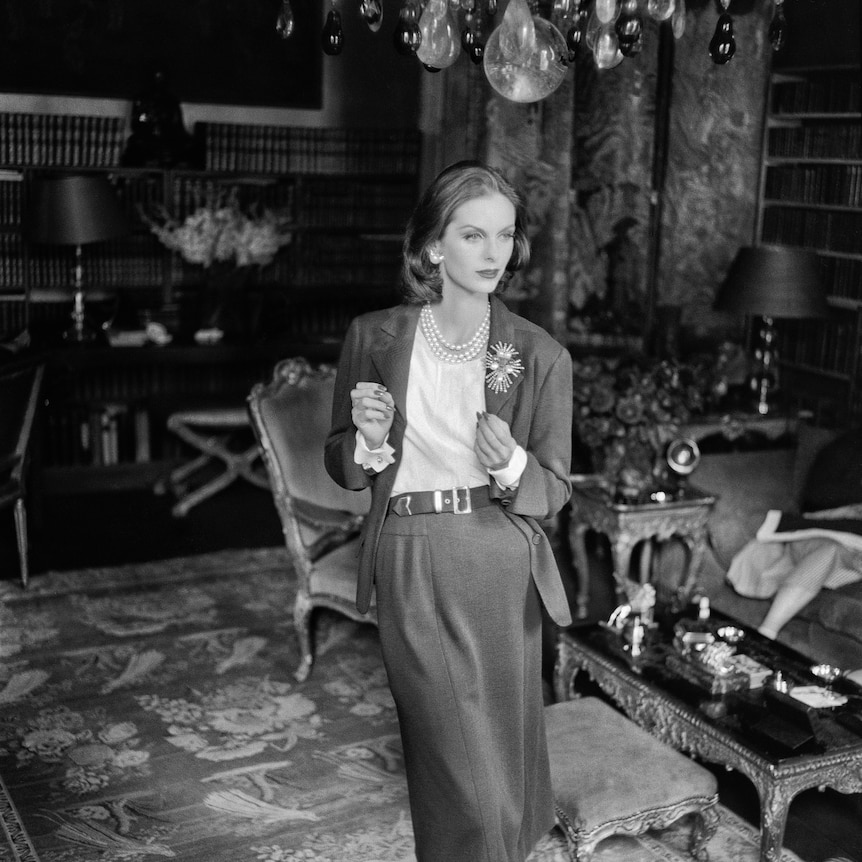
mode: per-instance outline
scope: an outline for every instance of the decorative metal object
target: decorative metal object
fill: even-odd
[[[507,392],[513,380],[523,372],[523,365],[514,347],[510,344],[506,344],[498,342],[487,351],[485,360],[486,374],[486,383],[494,393]]]
[[[676,475],[684,477],[689,475],[695,470],[701,459],[701,453],[695,440],[688,438],[677,438],[669,443],[666,452],[666,461],[669,467]]]

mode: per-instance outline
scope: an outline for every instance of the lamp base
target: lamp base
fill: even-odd
[[[750,377],[748,381],[748,386],[753,396],[754,402],[753,406],[756,412],[760,415],[764,416],[775,410],[775,403],[778,392],[775,382],[772,375],[764,374],[755,374]]]
[[[83,290],[78,289],[75,294],[71,316],[72,324],[63,332],[63,341],[69,344],[84,345],[92,345],[102,340],[102,334],[88,319],[85,311]]]
[[[755,409],[759,415],[767,415],[773,408],[778,389],[778,365],[777,334],[772,317],[764,316],[758,334],[758,340],[755,346],[754,353],[753,370],[748,379],[748,386],[755,400]]]

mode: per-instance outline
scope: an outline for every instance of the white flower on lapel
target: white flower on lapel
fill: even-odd
[[[486,383],[494,393],[507,392],[512,382],[523,370],[523,364],[513,345],[498,342],[486,352],[485,362],[486,374]]]

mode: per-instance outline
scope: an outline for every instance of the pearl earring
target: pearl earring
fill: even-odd
[[[433,251],[429,253],[429,257],[432,264],[438,265],[443,262],[444,257],[438,252]]]

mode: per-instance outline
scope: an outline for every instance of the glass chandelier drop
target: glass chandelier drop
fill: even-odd
[[[492,87],[508,100],[527,103],[542,100],[557,89],[581,52],[590,52],[598,69],[610,69],[642,51],[645,16],[659,22],[669,21],[675,39],[683,37],[686,23],[686,0],[542,0],[541,9],[539,0],[501,0],[502,15],[498,15],[498,0],[402,0],[392,35],[395,50],[406,56],[415,56],[428,72],[435,73],[453,65],[464,52],[473,64],[481,64]],[[338,5],[358,2],[357,13],[373,33],[383,25],[383,0],[330,0],[330,8],[320,37],[322,49],[328,55],[341,54],[345,40]],[[732,60],[736,48],[729,0],[715,0],[716,28],[707,50],[712,61],[720,66]],[[783,0],[773,0],[774,12],[768,35],[774,51],[780,50],[787,36]],[[290,0],[283,0],[275,28],[283,39],[292,35],[294,28]]]

